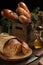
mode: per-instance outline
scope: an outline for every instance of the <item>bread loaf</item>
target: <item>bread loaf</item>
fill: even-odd
[[[16,10],[16,13],[19,15],[23,15],[27,17],[28,18],[30,18],[30,14],[28,14],[28,12],[22,8],[20,7],[19,6]]]
[[[26,55],[29,51],[29,46],[24,42],[20,43],[19,41],[15,39],[10,39],[12,40],[8,40],[10,41],[8,42],[4,45],[3,50],[4,55],[8,56],[9,57],[10,57],[21,54]]]
[[[18,19],[18,17],[16,13],[11,10],[7,9],[3,9],[1,12],[1,14],[2,16],[12,20]]]
[[[10,57],[14,56],[19,53],[20,53],[21,49],[21,44],[18,40],[14,39],[10,39],[12,40],[8,40],[10,41],[8,42],[4,45],[3,51],[5,55]]]
[[[27,55],[25,54],[29,53],[29,49],[30,49],[27,43],[26,43],[18,38],[16,38],[16,37],[5,33],[1,33],[0,36],[0,52],[4,54],[4,55],[8,57],[12,57],[16,55],[18,56],[19,55]]]
[[[24,15],[20,15],[19,18],[19,20],[23,23],[28,23],[26,24],[30,23],[30,19],[29,19],[25,16]]]
[[[29,48],[28,44],[26,44],[23,40],[22,46],[22,50],[23,54],[27,54],[29,52]]]
[[[20,7],[27,11],[29,15],[30,13],[30,12],[28,8],[24,2],[19,2],[18,5],[18,7]]]

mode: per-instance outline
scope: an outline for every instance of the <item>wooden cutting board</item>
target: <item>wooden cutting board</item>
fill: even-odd
[[[43,65],[43,57],[39,60],[39,64],[42,65]]]
[[[32,52],[32,50],[30,48],[29,51],[26,55],[16,56],[14,56],[9,58],[4,55],[5,54],[0,53],[0,58],[2,58],[4,60],[13,62],[16,61],[22,61],[27,59],[31,56]]]

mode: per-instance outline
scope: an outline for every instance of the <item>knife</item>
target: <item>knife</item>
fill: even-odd
[[[26,61],[25,65],[27,65],[38,59],[43,56],[43,50],[41,51],[40,51],[36,54],[31,57],[31,58]]]

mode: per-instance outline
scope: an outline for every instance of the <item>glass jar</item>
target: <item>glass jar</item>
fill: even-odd
[[[35,39],[33,44],[35,49],[38,49],[43,47],[43,41],[41,39],[41,33],[43,28],[41,27],[43,26],[38,26],[35,31],[36,39]]]

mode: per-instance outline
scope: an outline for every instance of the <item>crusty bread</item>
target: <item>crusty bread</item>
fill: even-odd
[[[14,36],[10,35],[6,33],[1,33],[0,36],[0,52],[4,54],[5,56],[10,57],[17,55],[27,55],[25,54],[29,53],[29,49],[30,49],[27,43],[26,43],[22,40],[18,38],[17,38]]]
[[[3,51],[5,55],[10,57],[15,55],[19,53],[18,52],[22,51],[21,50],[21,43],[16,39],[11,39],[10,41],[9,39],[9,43],[8,41],[4,46]]]
[[[27,17],[28,18],[30,18],[30,14],[28,14],[28,12],[22,8],[20,7],[19,6],[16,10],[16,13],[19,15],[23,15]]]
[[[2,16],[7,18],[8,19],[14,20],[19,18],[18,17],[16,13],[11,10],[7,9],[3,9],[1,12],[1,14]]]
[[[18,5],[18,7],[21,7],[28,12],[29,15],[30,13],[30,12],[28,8],[24,2],[19,2]]]
[[[30,23],[30,19],[29,19],[25,16],[24,15],[20,15],[19,18],[19,20],[23,23],[28,23],[26,24]]]
[[[25,55],[26,54],[29,52],[29,48],[28,44],[23,41],[22,43],[20,42],[16,39],[10,39],[10,40],[6,42],[3,48],[3,51],[4,55],[8,56],[9,57],[10,57],[21,54]]]
[[[26,44],[23,40],[22,45],[22,50],[23,54],[27,54],[29,52],[29,48],[28,44]]]
[[[43,65],[43,57],[39,60],[39,64],[42,65]]]

